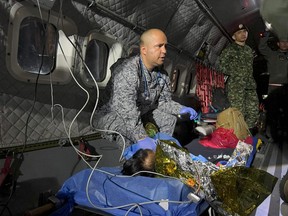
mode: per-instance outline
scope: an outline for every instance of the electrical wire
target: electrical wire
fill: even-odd
[[[35,106],[36,102],[37,95],[38,83],[42,67],[43,67],[44,59],[43,60],[45,49],[46,42],[43,46],[42,50],[41,61],[37,75],[35,83],[34,94],[33,100],[32,107],[31,107],[26,120],[25,125],[24,137],[24,141],[22,149],[19,154],[20,154],[21,161],[24,157],[24,151],[26,147],[28,138],[28,129],[29,121]],[[12,184],[10,193],[8,198],[5,204],[0,204],[0,206],[3,206],[3,208],[0,214],[1,216],[5,211],[6,208],[9,213],[9,215],[12,215],[11,211],[8,206],[8,205],[12,198],[16,190],[17,179],[13,179],[17,177],[15,177],[15,173],[13,173],[12,178]],[[37,0],[37,3],[39,11],[39,16],[41,17],[42,25],[42,26],[45,31],[45,36],[47,32],[47,31],[45,27],[41,10],[39,0]],[[50,13],[48,13],[48,23],[50,18]]]
[[[92,175],[95,170],[101,170],[96,168],[102,157],[102,155],[93,155],[82,152],[75,147],[71,139],[71,135],[72,127],[77,118],[87,105],[90,98],[89,92],[78,82],[71,69],[60,41],[58,41],[58,44],[70,73],[73,79],[78,86],[85,92],[87,97],[85,102],[81,109],[77,112],[67,129],[64,112],[63,106],[60,104],[54,104],[54,93],[53,82],[52,77],[50,72],[50,81],[51,99],[52,107],[51,105],[52,121],[54,118],[53,109],[56,107],[60,107],[61,111],[62,121],[65,133],[67,135],[71,145],[84,162],[92,169],[91,175],[87,181],[87,187],[86,192],[90,202],[92,203],[89,197],[88,188]],[[46,42],[43,47],[41,63],[39,69],[35,83],[35,87],[33,103],[26,120],[25,137],[22,151],[21,152],[21,156],[23,156],[25,147],[26,147],[28,138],[28,124],[36,103],[38,85],[40,76],[41,70],[43,66],[43,60],[45,49]],[[95,113],[98,104],[99,94],[99,90],[97,82],[89,69],[82,58],[83,63],[87,69],[95,84],[97,91],[97,95],[95,104],[90,120],[90,124],[91,128],[98,131],[105,132],[115,133],[120,136],[124,144],[121,155],[119,161],[120,161],[123,155],[125,148],[125,140],[122,134],[116,131],[98,129],[93,126],[93,117]],[[116,209],[126,207],[130,207],[127,212],[126,215],[131,211],[136,208],[138,208],[141,215],[142,215],[141,205],[156,203],[162,202],[164,200],[157,200],[153,201],[139,203],[133,203],[117,207],[105,208],[103,209]],[[8,208],[8,204],[11,198],[15,191],[16,181],[13,181],[13,188],[6,203],[4,205],[1,215],[2,215],[6,208],[11,216],[12,215],[10,209]],[[86,160],[82,157],[85,156],[98,159],[93,168]],[[37,0],[38,7],[40,16],[42,21],[43,29],[45,29],[45,34],[47,33],[40,5],[39,0]],[[63,1],[60,1],[60,11],[62,27],[63,27],[62,6]],[[175,203],[185,203],[187,202],[172,201],[168,201]],[[47,22],[49,24],[50,16],[50,12]],[[96,208],[101,209],[97,205]],[[186,201],[189,203],[190,201]],[[114,50],[113,55],[114,57]],[[58,28],[58,22],[57,25]]]
[[[91,168],[92,168],[90,164],[85,160],[83,156],[95,158],[98,158],[98,164],[100,160],[102,156],[103,155],[93,155],[82,152],[76,148],[71,139],[71,129],[75,121],[80,114],[84,109],[88,103],[90,97],[89,93],[85,88],[81,86],[75,77],[69,65],[65,54],[61,44],[59,40],[58,41],[58,45],[62,53],[66,64],[72,77],[78,86],[86,93],[87,97],[86,101],[81,109],[80,109],[71,122],[67,130],[66,124],[65,123],[64,110],[61,104],[54,104],[53,83],[52,77],[50,72],[50,83],[51,101],[52,105],[51,108],[52,122],[54,118],[54,107],[60,107],[61,111],[62,121],[64,129],[65,132],[68,138],[71,145],[84,162]],[[63,0],[61,0],[60,3],[59,15],[58,17],[57,24],[56,28],[59,29],[59,23],[63,24],[61,25],[62,29],[64,27],[63,20],[62,8],[63,4]],[[72,40],[69,40],[76,50],[78,50],[77,49],[71,41]],[[40,5],[38,5],[39,9],[41,12]],[[65,34],[64,35],[69,39]]]
[[[86,195],[89,202],[94,208],[102,210],[106,210],[121,209],[128,207],[130,207],[127,212],[126,215],[134,208],[136,207],[140,208],[142,204],[143,205],[151,204],[156,203],[160,203],[164,201],[162,200],[156,200],[138,203],[128,203],[128,204],[111,207],[101,207],[94,204],[90,198],[89,191],[89,184],[93,175],[95,171],[96,170],[107,174],[115,177],[119,177],[130,178],[135,176],[126,176],[113,174],[106,171],[101,170],[94,167],[91,171],[91,172],[88,178],[86,186]],[[179,204],[184,204],[193,202],[191,200],[183,201],[179,201],[165,200],[165,202]],[[175,179],[179,180],[180,179],[168,176],[166,176],[155,172],[148,172],[150,173],[156,174],[161,176],[164,177],[164,176],[171,179]],[[140,211],[140,215],[143,215],[141,210],[138,211]],[[149,171],[140,171],[138,174],[141,172],[147,172]]]
[[[91,200],[89,194],[89,189],[88,191],[90,180],[91,182],[91,178],[95,170],[101,171],[99,170],[101,169],[96,169],[96,165],[92,170],[92,171],[87,181],[86,188],[86,194],[87,198],[91,205],[95,207],[96,208],[105,210],[112,209],[117,209],[131,206],[131,208],[127,211],[126,215],[133,209],[136,207],[138,207],[141,214],[142,216],[142,212],[140,206],[141,205],[154,203],[158,203],[160,201],[152,201],[148,202],[138,203],[137,204],[133,203],[125,205],[113,207],[107,208],[109,207],[102,208],[98,206],[95,206]],[[125,149],[125,142],[124,138],[120,133],[116,132],[116,133],[120,135],[123,140],[124,146],[122,150],[122,153],[120,159],[123,155],[123,153]],[[148,172],[164,177],[173,178],[179,180],[179,178],[170,177],[163,175],[159,173],[153,172]],[[132,177],[141,173],[146,172],[146,173],[149,171],[140,171],[131,176],[129,177]],[[169,202],[173,202],[182,203],[184,202],[182,201],[166,201]],[[102,130],[97,129],[95,130],[104,131],[114,132],[116,131]],[[91,75],[95,83],[95,85],[97,85],[96,81],[92,75]],[[106,171],[106,174],[114,175],[115,176],[114,174],[108,173]],[[92,122],[91,118],[90,121],[91,125],[93,125]],[[188,203],[192,202],[189,199]],[[87,67],[88,71],[89,71],[88,67],[85,65]],[[123,175],[119,175],[122,177],[123,177]],[[184,201],[185,204],[187,202],[185,201]],[[93,116],[92,114],[91,116]],[[127,177],[126,175],[125,177]],[[97,91],[98,93],[98,90]]]
[[[90,126],[92,130],[102,132],[110,133],[114,133],[120,136],[123,142],[123,146],[120,157],[119,158],[119,163],[122,160],[125,149],[125,144],[126,146],[125,140],[122,134],[116,131],[111,130],[107,130],[96,128],[93,125],[93,118],[95,114],[98,105],[99,97],[99,88],[98,84],[90,70],[85,61],[82,55],[70,38],[65,35],[75,49],[81,60],[83,64],[87,70],[95,85],[96,89],[96,99],[95,104],[93,110],[91,114],[90,121]],[[70,68],[69,69],[71,74],[74,80],[76,80],[76,79],[73,74],[73,73]],[[68,62],[66,58],[64,58],[68,67],[69,67],[69,66]],[[85,90],[89,98],[90,96],[89,92]],[[63,56],[65,56],[63,49],[61,49]],[[116,60],[115,55],[114,57],[114,63]],[[85,89],[82,86],[81,87],[81,89]],[[88,97],[87,102],[88,104],[89,99]],[[77,81],[77,85],[80,85],[78,82]],[[86,106],[86,105],[87,104],[83,105]]]
[[[102,155],[93,155],[82,152],[76,148],[71,139],[71,130],[72,126],[77,118],[84,109],[88,103],[90,98],[90,95],[88,91],[82,86],[80,84],[75,77],[69,65],[64,51],[60,42],[58,42],[58,44],[62,53],[66,64],[72,77],[78,86],[86,93],[87,97],[86,101],[82,108],[80,109],[71,122],[68,128],[68,131],[65,130],[67,134],[69,141],[70,144],[81,158],[91,169],[95,169],[102,157]],[[115,133],[119,135],[121,137],[124,144],[121,155],[119,159],[120,162],[125,149],[125,140],[123,136],[123,135],[116,131],[108,130],[103,130],[94,128],[92,121],[95,112],[98,104],[99,96],[99,88],[97,82],[85,62],[80,53],[77,53],[80,55],[84,65],[92,78],[95,84],[97,91],[96,90],[97,93],[95,105],[90,119],[90,126],[95,130],[105,132]],[[83,156],[94,158],[98,159],[96,164],[94,168],[85,160]],[[71,40],[65,35],[70,42],[74,47],[75,49],[75,46]],[[63,119],[63,124],[66,129],[65,122]],[[64,114],[62,110],[62,112],[62,117]],[[60,106],[62,105],[57,105]]]
[[[131,207],[127,210],[126,215],[131,211],[137,207],[141,216],[142,214],[141,205],[164,202],[161,200],[156,200],[147,202],[137,203],[132,203],[124,205],[107,208],[107,207],[103,208],[94,205],[90,198],[89,193],[89,186],[93,173],[97,170],[102,172],[101,170],[96,168],[102,157],[102,155],[93,155],[82,152],[75,147],[71,138],[71,129],[73,125],[77,118],[87,105],[90,98],[89,92],[82,86],[80,84],[75,77],[68,63],[66,56],[61,44],[58,40],[58,44],[68,68],[71,75],[76,84],[86,93],[87,98],[84,104],[74,117],[70,124],[68,128],[66,127],[64,113],[62,105],[58,104],[54,104],[53,93],[53,87],[52,82],[50,83],[52,107],[51,108],[52,114],[53,112],[53,108],[59,106],[61,110],[62,121],[65,132],[68,137],[70,143],[76,152],[81,158],[92,170],[87,181],[86,188],[86,194],[87,198],[91,204],[93,206],[98,209],[118,209],[120,208]],[[79,56],[81,57],[83,63],[93,80],[94,81],[97,92],[95,104],[90,119],[90,125],[92,129],[103,132],[110,132],[118,134],[121,138],[124,144],[121,155],[119,161],[120,161],[123,155],[125,148],[125,139],[121,134],[116,131],[109,130],[105,130],[94,128],[93,123],[93,117],[95,113],[98,104],[99,96],[99,90],[97,82],[80,54]],[[83,157],[84,156],[98,159],[93,168]],[[166,201],[172,203],[191,203],[190,199],[189,201]],[[153,173],[163,177],[165,176],[158,173]],[[114,174],[105,172],[108,174],[115,176]],[[136,175],[144,171],[139,172],[134,174]],[[70,42],[72,41],[65,35]],[[75,44],[71,43],[72,44],[75,49]],[[53,118],[53,113],[51,117]],[[78,51],[77,49],[74,50]]]
[[[93,155],[82,152],[75,147],[71,138],[71,133],[72,127],[77,118],[83,110],[84,110],[88,103],[90,98],[90,94],[89,93],[78,81],[75,77],[69,65],[65,54],[61,44],[62,43],[58,42],[59,48],[60,48],[64,58],[65,63],[66,63],[70,73],[72,77],[75,82],[86,94],[87,98],[84,104],[76,114],[72,120],[68,128],[68,133],[67,135],[70,143],[76,152],[88,166],[92,169],[91,165],[85,160],[83,156],[85,156],[95,158],[99,158],[98,162],[97,163],[98,165],[100,158],[101,160],[102,155]]]
[[[159,203],[164,201],[162,200],[156,200],[147,202],[137,203],[129,203],[125,205],[111,207],[107,207],[103,208],[94,204],[91,199],[89,193],[89,186],[93,175],[96,170],[102,172],[104,172],[103,170],[97,168],[98,164],[102,157],[102,155],[93,155],[84,153],[75,148],[71,139],[71,129],[72,125],[77,117],[82,111],[87,104],[89,100],[90,95],[79,83],[76,79],[68,64],[64,51],[60,43],[59,42],[60,49],[64,56],[64,59],[68,67],[72,77],[76,83],[87,95],[87,99],[84,105],[76,115],[70,124],[68,132],[68,136],[70,143],[77,153],[87,165],[91,168],[91,172],[87,180],[86,187],[86,196],[90,204],[97,209],[104,210],[109,210],[130,207],[127,211],[126,215],[135,208],[138,208],[141,216],[142,214],[141,205],[145,205],[153,203]],[[95,84],[97,91],[97,95],[95,104],[90,120],[90,126],[95,130],[103,132],[110,132],[118,134],[122,138],[124,145],[120,158],[120,161],[125,149],[125,140],[122,134],[116,131],[109,130],[105,130],[94,128],[93,123],[93,117],[97,107],[98,103],[99,93],[98,95],[99,90],[97,82],[92,74],[90,70],[81,56],[83,63],[93,80]],[[84,159],[82,155],[94,158],[99,158],[95,164],[93,168],[85,159]],[[148,172],[146,171],[141,171],[131,176],[116,175],[105,171],[106,175],[107,174],[117,177],[132,177],[143,172]],[[170,200],[164,202],[181,204],[184,203],[191,203],[190,199],[189,201],[168,201]],[[163,177],[172,178],[179,180],[179,178],[170,177],[154,172],[150,172]]]
[[[39,13],[40,18],[42,21],[42,25],[44,26],[43,19],[44,21],[41,9],[39,0],[37,0],[37,6]],[[44,28],[44,29],[45,29],[46,28]]]
[[[119,162],[121,162],[123,158],[124,150],[125,152],[126,143],[124,138],[122,134],[116,131],[112,130],[105,130],[103,129],[95,128],[93,124],[93,119],[94,115],[95,115],[99,100],[99,87],[97,82],[90,70],[85,61],[82,55],[75,45],[70,39],[70,38],[65,35],[75,49],[81,60],[83,65],[84,65],[89,74],[93,81],[95,85],[96,91],[96,99],[94,107],[90,117],[90,126],[92,130],[101,132],[112,133],[119,135],[122,140],[123,144],[123,145],[120,157],[119,158]],[[113,48],[112,51],[114,58],[114,63],[117,60],[114,54],[115,52],[115,47],[113,51]],[[65,55],[64,51],[63,53],[62,51],[63,55]],[[65,61],[67,60],[64,57]],[[67,65],[69,68],[68,62]],[[90,94],[87,91],[88,95]],[[73,74],[72,76],[74,77]],[[72,74],[72,71],[71,72]]]

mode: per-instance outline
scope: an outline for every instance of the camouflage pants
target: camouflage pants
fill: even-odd
[[[95,118],[96,127],[99,129],[112,131],[116,131],[122,135],[125,141],[125,147],[137,142],[137,139],[135,139],[134,133],[138,131],[139,127],[136,126],[132,132],[127,128],[132,128],[131,125],[127,125],[127,124],[123,118],[115,113],[116,112],[112,112],[105,115],[98,113]],[[159,131],[168,135],[172,136],[177,121],[177,117],[170,114],[165,113],[156,109],[140,117],[145,127],[145,123],[151,122],[157,126]],[[118,134],[113,132],[103,132],[102,137],[110,141],[114,141],[122,147],[123,143],[122,137]]]
[[[231,104],[231,107],[234,107],[241,111],[247,124],[249,128],[253,128],[256,124],[257,118],[258,120],[259,110],[259,103],[257,95],[256,90],[238,90],[236,91],[228,91],[228,98]]]

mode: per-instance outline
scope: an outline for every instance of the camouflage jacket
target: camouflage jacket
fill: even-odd
[[[170,80],[166,70],[156,68],[152,71],[150,73],[142,63],[139,55],[124,59],[119,59],[111,68],[111,78],[109,81],[103,96],[104,101],[101,110],[103,115],[105,115],[105,125],[116,124],[114,118],[115,114],[123,120],[123,122],[132,135],[132,140],[137,140],[142,134],[146,134],[144,127],[142,123],[141,116],[152,110],[157,109],[164,113],[175,115],[178,115],[183,105],[180,104],[172,100],[172,96],[170,88]],[[114,128],[121,127],[121,125],[119,125]]]
[[[253,75],[253,56],[252,49],[247,45],[241,46],[235,43],[231,43],[222,52],[220,56],[220,70],[225,74],[229,75],[227,86],[228,84],[228,91],[232,87],[241,91],[246,90],[256,90],[256,84]]]

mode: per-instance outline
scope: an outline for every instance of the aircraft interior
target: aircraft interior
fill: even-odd
[[[0,0],[0,157],[0,216],[66,216],[121,215],[134,216],[141,215],[240,216],[288,216],[288,109],[287,105],[288,91],[286,82],[274,83],[269,82],[268,61],[259,50],[259,42],[269,33],[267,43],[271,50],[277,52],[279,40],[288,40],[288,5],[282,1],[256,0],[145,0]],[[154,136],[159,146],[174,154],[168,164],[177,164],[188,163],[188,168],[173,176],[161,174],[156,178],[138,175],[127,177],[121,173],[127,152],[130,147],[123,145],[118,132],[96,127],[98,108],[106,98],[104,92],[112,76],[112,69],[117,60],[140,55],[139,40],[142,33],[154,28],[163,30],[167,38],[166,54],[163,66],[171,82],[169,86],[173,100],[183,106],[193,108],[198,116],[191,120],[189,115],[174,115],[177,120],[172,137],[161,139]],[[256,91],[259,104],[259,119],[255,128],[247,128],[244,137],[217,134],[230,142],[227,146],[213,147],[209,139],[218,128],[219,116],[228,106],[220,112],[212,104],[225,103],[224,92],[230,77],[220,70],[220,55],[225,48],[234,43],[233,34],[236,26],[245,25],[248,35],[246,43],[253,52],[253,77],[257,86]],[[224,169],[230,165],[237,171],[234,184],[218,182],[225,194],[219,201],[214,189],[217,179],[211,177],[214,172]],[[197,177],[193,183],[187,181],[187,170]],[[226,194],[234,203],[223,207]],[[106,134],[112,134],[115,140],[106,139]],[[247,175],[246,170],[252,171],[246,179],[239,176]],[[217,99],[215,89],[221,90]],[[226,174],[219,177],[229,176],[229,168]],[[277,90],[270,93],[271,86]],[[249,190],[240,191],[248,185]],[[235,209],[245,210],[239,214]],[[284,61],[288,61],[285,51]]]

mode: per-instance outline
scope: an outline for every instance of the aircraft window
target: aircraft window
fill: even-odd
[[[17,59],[19,64],[23,71],[38,74],[46,75],[53,71],[55,67],[58,35],[58,32],[55,26],[51,24],[42,22],[41,19],[34,17],[27,17],[20,23],[19,37],[19,41]]]
[[[108,56],[109,54],[109,49],[108,45],[104,42],[100,41],[96,39],[89,41],[86,52],[85,57],[85,62],[87,66],[91,72],[97,82],[102,82],[106,77]],[[85,70],[86,76],[90,75],[85,66]]]
[[[70,70],[75,62],[75,49],[73,45],[75,41],[74,35],[77,35],[77,27],[73,21],[66,16],[59,20],[59,13],[42,9],[41,11],[42,16],[39,15],[39,11],[37,7],[33,7],[29,2],[23,1],[14,4],[10,11],[8,31],[7,42],[6,64],[9,72],[12,77],[20,81],[31,83],[37,82],[41,84],[66,84],[70,82],[72,78]],[[61,29],[58,29],[59,21],[61,21]]]
[[[95,31],[91,31],[85,38],[84,43],[83,41],[82,55],[87,66],[83,65],[82,66],[80,71],[80,75],[82,80],[86,86],[93,88],[95,87],[95,83],[93,79],[95,79],[99,88],[105,88],[111,76],[110,68],[122,55],[123,46],[114,38],[112,36]],[[88,67],[93,76],[92,78],[89,72],[88,73],[87,67]]]
[[[174,69],[173,73],[172,71],[171,85],[171,89],[173,93],[177,90],[177,86],[178,82],[179,72],[181,70],[177,69]]]

